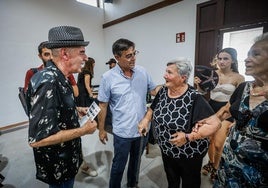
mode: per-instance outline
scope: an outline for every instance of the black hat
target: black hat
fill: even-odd
[[[112,58],[107,62],[105,63],[108,64],[116,63],[116,60],[113,58]]]
[[[83,46],[87,46],[89,43],[89,41],[84,41],[84,38],[81,30],[78,28],[70,26],[59,26],[50,29],[48,35],[48,40],[49,41],[45,42],[45,46],[50,49],[56,48],[67,47]]]
[[[196,75],[201,81],[201,83],[199,85],[202,90],[207,92],[213,90],[216,86],[218,83],[219,79],[218,75],[215,70],[209,67],[200,65],[196,65],[195,69],[196,71]]]

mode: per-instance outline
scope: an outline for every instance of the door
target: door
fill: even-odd
[[[195,59],[195,65],[203,65],[210,66],[210,62],[218,51],[222,48],[223,40],[223,33],[228,32],[233,31],[231,32],[239,31],[245,29],[252,28],[263,27],[263,32],[268,32],[268,21],[267,0],[254,0],[256,1],[248,0],[214,0],[203,3],[197,5],[197,17],[196,36]]]

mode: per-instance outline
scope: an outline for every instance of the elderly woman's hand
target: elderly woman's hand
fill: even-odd
[[[186,143],[187,143],[186,136],[185,138],[185,133],[183,132],[177,132],[172,135],[171,136],[172,138],[170,139],[170,143],[176,146],[180,147]]]
[[[151,108],[148,108],[146,113],[144,117],[139,123],[138,127],[138,131],[141,136],[146,136],[147,132],[148,134],[149,128],[148,129],[149,125],[149,124],[151,120],[153,112]]]
[[[196,132],[197,133],[199,129],[199,127],[200,127],[204,124],[202,123],[198,123],[198,122],[193,126],[192,131],[192,132]]]
[[[149,121],[148,120],[144,118],[144,119],[141,120],[138,126],[138,131],[141,136],[146,136],[146,134],[147,134],[149,130],[148,129]]]
[[[217,118],[215,121],[215,115],[214,115],[212,116],[211,116],[207,118],[201,120],[197,122],[193,128],[192,127],[192,132],[198,133],[197,132],[199,131],[200,127],[201,127],[206,124],[210,124],[209,125],[214,123],[217,122],[218,122],[219,129],[221,127],[221,123],[219,119]]]

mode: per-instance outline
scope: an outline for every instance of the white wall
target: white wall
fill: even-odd
[[[104,18],[105,23],[119,18],[131,13],[157,3],[162,1],[164,0],[113,0],[113,3],[104,3],[104,7],[105,11]]]
[[[38,54],[37,49],[38,44],[48,38],[48,30],[52,27],[60,25],[70,25],[80,27],[84,34],[84,39],[91,41],[87,49],[87,54],[95,58],[96,64],[100,62],[104,66],[96,66],[96,74],[100,74],[107,68],[104,64],[105,60],[103,51],[104,47],[102,24],[104,18],[102,9],[98,9],[93,7],[78,3],[74,0],[0,0],[0,56],[1,60],[0,79],[2,80],[0,86],[1,90],[0,107],[0,127],[27,120],[27,116],[25,115],[18,98],[18,87],[24,84],[25,73],[27,69],[41,64],[41,62],[37,55]]]
[[[136,63],[144,66],[152,76],[154,81],[158,84],[164,83],[163,75],[168,61],[177,57],[188,57],[194,65],[195,47],[196,17],[196,5],[206,1],[194,0],[185,0],[180,2],[135,18],[112,26],[104,29],[105,42],[105,46],[111,46],[113,42],[119,38],[128,38],[136,43],[136,48],[141,52],[137,57]],[[180,32],[186,32],[186,39],[184,43],[176,43],[176,33]],[[104,53],[112,55],[111,49],[109,49]],[[188,81],[192,84],[192,78]],[[120,11],[120,8],[116,9]]]
[[[104,17],[102,9],[95,8],[78,3],[74,0],[0,0],[0,53],[1,63],[0,76],[1,80],[0,117],[0,127],[16,123],[27,120],[19,101],[18,96],[18,87],[23,85],[26,70],[31,67],[35,67],[41,63],[37,55],[37,46],[42,41],[47,40],[47,33],[50,28],[59,25],[73,25],[81,28],[84,34],[85,39],[91,41],[87,49],[87,54],[96,60],[94,84],[99,84],[101,76],[108,68],[104,63],[111,57],[113,57],[111,47],[114,41],[122,37],[128,38],[136,43],[136,47],[140,52],[137,58],[137,63],[144,66],[152,76],[156,83],[160,84],[164,82],[163,77],[167,61],[176,57],[183,56],[188,58],[194,63],[195,45],[196,5],[207,0],[186,0],[135,18],[104,29],[101,28],[104,21]],[[117,13],[114,17],[110,15],[109,19],[115,19],[126,14],[124,7],[128,7],[129,13],[136,11],[137,8],[143,8],[152,4],[153,0],[124,0],[127,4],[122,4],[123,0],[116,0],[113,2],[122,2],[112,4],[113,8]],[[186,39],[185,43],[176,43],[175,37],[178,32],[186,32]],[[141,7],[140,2],[147,2]]]

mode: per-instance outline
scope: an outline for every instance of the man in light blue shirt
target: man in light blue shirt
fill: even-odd
[[[146,111],[146,95],[149,90],[152,95],[156,95],[156,85],[153,83],[151,78],[143,67],[135,65],[136,57],[138,53],[133,42],[126,39],[119,39],[114,43],[112,48],[114,56],[118,63],[113,69],[111,69],[102,75],[101,83],[99,89],[98,98],[101,111],[98,116],[99,124],[99,139],[104,145],[108,140],[107,133],[104,129],[105,117],[106,117],[108,104],[112,112],[112,119],[114,144],[114,155],[110,178],[109,187],[112,188],[121,188],[121,182],[124,170],[129,156],[129,162],[127,176],[127,187],[136,187],[138,183],[138,173],[140,157],[140,146],[144,150],[146,138],[142,144],[141,139],[138,129],[138,125],[140,121],[144,116]]]

